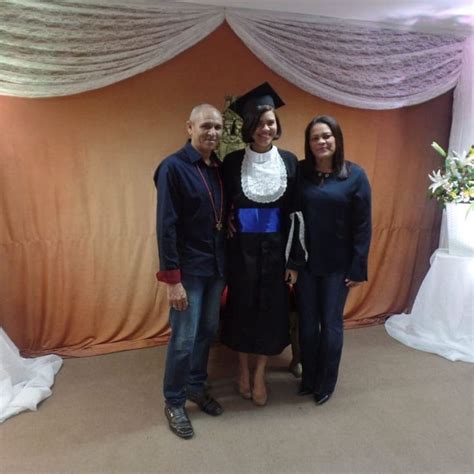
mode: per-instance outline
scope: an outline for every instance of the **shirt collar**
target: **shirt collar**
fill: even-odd
[[[201,160],[203,161],[201,155],[198,150],[197,150],[191,145],[191,141],[189,140],[188,140],[184,148],[188,157],[189,161],[194,164]],[[216,167],[220,166],[221,162],[220,161],[215,153],[216,152],[212,152],[211,157],[211,165],[212,167]]]

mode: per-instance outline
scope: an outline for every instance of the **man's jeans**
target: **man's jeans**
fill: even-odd
[[[186,400],[186,392],[202,392],[207,378],[207,367],[210,345],[217,331],[219,320],[220,300],[225,284],[224,279],[219,277],[201,277],[186,275],[181,280],[187,294],[188,306],[185,311],[170,310],[171,337],[168,345],[164,381],[164,395],[167,405],[178,407],[184,405]]]

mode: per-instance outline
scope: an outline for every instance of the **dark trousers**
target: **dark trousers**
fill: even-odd
[[[330,393],[334,391],[337,379],[343,344],[343,312],[349,289],[345,285],[345,273],[334,273],[327,276],[314,276],[305,270],[299,273],[296,289],[298,306],[300,314],[299,325],[299,336],[301,352],[302,373],[302,387],[318,393]]]

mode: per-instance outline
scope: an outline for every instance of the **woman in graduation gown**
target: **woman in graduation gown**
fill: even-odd
[[[309,255],[307,266],[300,272],[296,287],[299,310],[299,329],[302,369],[302,380],[299,395],[313,394],[316,403],[320,405],[328,401],[335,389],[343,343],[343,310],[349,290],[367,280],[367,264],[371,235],[371,190],[366,174],[360,166],[345,160],[344,153],[343,134],[337,121],[332,116],[316,116],[307,126],[305,134],[305,159],[301,162],[302,174],[302,207],[306,228],[306,239]]]
[[[223,180],[235,230],[228,243],[228,297],[222,331],[222,342],[239,353],[238,389],[242,396],[261,406],[266,404],[267,392],[265,381],[265,372],[268,356],[279,354],[289,343],[289,297],[288,286],[296,282],[298,269],[303,267],[306,259],[304,243],[302,216],[299,210],[299,175],[297,158],[290,152],[277,148],[272,142],[281,136],[281,126],[274,109],[284,104],[267,82],[237,100],[230,107],[243,117],[242,137],[247,146],[226,156],[223,165]],[[252,382],[249,366],[249,354],[256,354],[256,361]]]

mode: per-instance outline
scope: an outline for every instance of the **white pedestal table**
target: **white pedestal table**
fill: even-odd
[[[416,349],[434,353],[453,361],[457,360],[474,363],[474,258],[449,255],[446,249],[437,249],[430,259],[431,266],[419,290],[411,313],[394,315],[386,321],[385,328],[389,335],[406,345]]]

